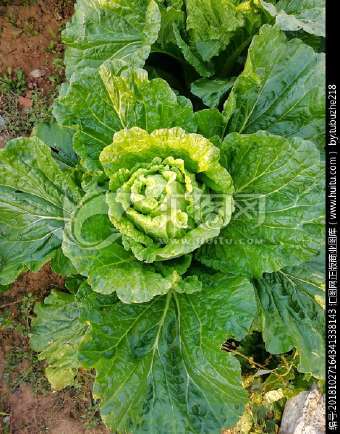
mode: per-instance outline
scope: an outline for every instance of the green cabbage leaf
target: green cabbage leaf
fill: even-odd
[[[151,46],[157,38],[160,26],[160,14],[157,4],[152,0],[77,0],[75,7],[75,13],[63,32],[62,39],[67,48],[65,53],[66,75],[70,78],[74,72],[80,72],[85,68],[90,68],[94,73],[103,62],[109,59],[123,59],[136,66],[143,66],[150,52]]]
[[[0,151],[0,285],[6,285],[12,283],[21,272],[28,270],[36,271],[53,256],[56,249],[61,245],[65,222],[69,219],[73,209],[81,198],[81,193],[69,173],[63,172],[52,156],[50,148],[36,137],[11,140],[6,148]]]
[[[301,30],[305,32],[316,36],[325,37],[325,0],[281,0],[272,5],[270,2],[262,2],[267,11],[276,19],[276,23],[282,30],[295,32]]]
[[[313,141],[323,148],[324,144],[325,124],[325,93],[324,79],[325,57],[324,53],[315,53],[313,49],[298,39],[287,40],[285,34],[277,28],[266,25],[261,28],[259,35],[255,36],[249,49],[245,68],[236,81],[224,107],[224,114],[229,119],[228,130],[243,133],[251,133],[262,130],[286,137],[299,137]]]
[[[312,374],[318,378],[325,378],[325,360],[324,356],[325,350],[324,338],[325,330],[324,313],[323,309],[325,284],[324,273],[324,262],[323,258],[318,258],[299,267],[291,267],[272,274],[266,274],[260,279],[255,282],[260,322],[267,350],[273,354],[285,353],[295,347],[299,357],[298,368],[300,372]]]

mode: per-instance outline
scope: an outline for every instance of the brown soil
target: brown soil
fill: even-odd
[[[52,392],[43,374],[45,364],[37,361],[29,346],[29,319],[33,314],[34,303],[43,299],[49,292],[52,287],[63,288],[63,279],[51,271],[47,264],[38,273],[25,273],[14,283],[11,289],[0,297],[0,316],[4,314],[11,325],[6,327],[0,327],[0,433],[19,434],[40,434],[48,432],[52,434],[107,434],[108,432],[100,422],[97,408],[93,407],[91,395],[91,384],[86,375],[80,376],[77,387],[71,387],[59,392]],[[23,305],[27,307],[23,312]],[[27,296],[30,300],[27,305]]]
[[[81,421],[76,419],[85,403],[79,401],[78,397],[74,397],[71,393],[65,393],[38,395],[32,392],[31,386],[23,384],[11,396],[9,401],[11,413],[11,433],[16,434],[38,434],[47,432],[53,434],[99,434],[107,432],[99,427],[91,429],[86,429]]]
[[[32,102],[32,92],[36,92],[43,97],[46,105],[50,105],[56,91],[56,87],[63,79],[63,70],[62,66],[63,48],[60,39],[60,35],[65,23],[72,15],[74,0],[0,0],[0,77],[4,74],[15,77],[15,72],[19,70],[24,72],[27,87],[24,91],[2,95],[0,89],[0,113],[9,124],[5,129],[0,130],[0,149],[11,138],[18,136],[25,136],[29,134],[32,127],[32,114],[37,113],[37,103]],[[17,118],[12,112],[18,113]]]
[[[5,1],[6,6],[0,6],[0,73],[5,71],[9,68],[15,69],[22,68],[28,76],[32,70],[38,69],[42,71],[45,77],[53,71],[52,63],[55,55],[52,51],[50,46],[51,42],[56,44],[55,49],[63,49],[58,45],[60,28],[72,12],[72,2],[67,0],[39,0],[35,1],[29,0]],[[45,84],[43,79],[41,84]]]

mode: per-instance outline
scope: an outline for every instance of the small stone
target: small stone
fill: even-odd
[[[0,115],[0,131],[1,131],[5,128],[6,124],[6,121],[4,117]]]
[[[32,106],[32,99],[26,97],[20,96],[18,100],[19,104],[22,108],[31,108]]]
[[[36,79],[40,78],[45,75],[44,71],[43,71],[39,69],[35,69],[31,71],[29,75],[31,75],[29,76]]]
[[[325,400],[324,395],[321,394],[315,386],[311,391],[302,392],[287,401],[283,414],[281,423],[280,434],[325,434]]]
[[[271,403],[273,403],[283,398],[284,396],[282,389],[280,388],[281,389],[273,390],[272,390],[266,393],[264,397],[266,402],[270,404]]]

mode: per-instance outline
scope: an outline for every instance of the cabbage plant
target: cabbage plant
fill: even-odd
[[[290,2],[271,2],[224,0],[77,0],[75,14],[63,33],[67,81],[63,84],[53,107],[54,123],[37,125],[31,137],[11,140],[0,153],[0,285],[7,287],[25,270],[35,271],[50,260],[53,270],[65,276],[65,290],[54,290],[35,310],[31,340],[32,347],[47,364],[46,375],[55,391],[73,384],[79,369],[96,369],[93,396],[100,401],[102,419],[113,432],[152,433],[216,433],[237,423],[245,408],[247,393],[243,387],[239,362],[231,352],[222,351],[222,344],[229,339],[240,341],[253,330],[261,331],[268,352],[278,354],[297,349],[299,371],[321,379],[324,375],[323,334],[323,260],[321,255],[324,233],[323,174],[322,152],[324,132],[324,55],[314,50],[310,37],[321,39],[320,14],[305,14]],[[171,86],[174,75],[168,79],[153,66],[160,53],[182,67],[186,97]],[[225,62],[239,43],[243,47],[227,68]],[[322,9],[322,2],[303,2],[311,4]]]

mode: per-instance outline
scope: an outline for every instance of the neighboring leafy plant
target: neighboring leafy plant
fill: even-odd
[[[309,34],[322,37],[325,37],[325,0],[280,0],[277,2],[263,2],[264,7],[268,10],[269,13],[275,17],[277,23],[282,30],[289,31],[297,31],[301,30]]]
[[[37,309],[32,325],[32,346],[48,364],[46,375],[56,391],[72,383],[79,367],[97,370],[93,394],[101,402],[102,419],[114,432],[187,433],[219,433],[221,428],[235,425],[243,412],[248,398],[242,386],[240,363],[232,352],[221,351],[223,343],[230,339],[242,341],[254,327],[261,332],[268,352],[279,354],[296,348],[298,370],[322,378],[323,372],[322,258],[318,256],[323,244],[323,166],[320,159],[325,111],[323,94],[324,56],[298,39],[288,39],[280,28],[258,21],[248,30],[247,21],[264,14],[260,2],[216,0],[155,2],[144,0],[78,0],[74,17],[65,30],[67,82],[63,85],[53,110],[56,123],[38,125],[31,138],[11,140],[0,154],[0,284],[4,289],[24,270],[37,270],[46,262],[66,278],[65,292],[53,291]],[[153,55],[161,50],[177,58],[179,50],[190,65],[193,51],[209,74],[201,74],[195,62],[197,80],[192,88],[210,109],[194,110],[192,102],[176,91],[154,71],[148,74]],[[245,31],[251,40],[243,71],[234,79],[221,68],[221,78],[206,79],[216,73],[217,58],[233,52],[232,46]],[[237,72],[236,59],[230,61]],[[220,103],[231,92],[221,108]]]
[[[236,64],[239,55],[243,55],[251,41],[252,37],[260,27],[264,23],[270,19],[265,9],[258,0],[173,0],[157,0],[160,6],[162,21],[161,31],[153,51],[160,49],[177,56],[183,57],[196,71],[201,77],[210,77],[215,74],[226,74],[234,66],[229,58],[231,53]]]

